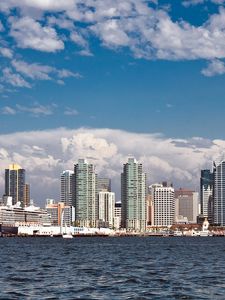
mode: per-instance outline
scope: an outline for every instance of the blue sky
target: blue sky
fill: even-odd
[[[224,137],[223,125],[224,89],[225,91],[223,58],[225,54],[225,42],[219,44],[218,51],[213,52],[211,48],[215,47],[213,34],[218,27],[219,34],[223,34],[225,13],[223,9],[223,1],[124,1],[127,7],[119,7],[119,1],[107,1],[94,7],[93,1],[83,1],[86,5],[91,4],[96,11],[90,21],[82,15],[82,8],[76,8],[76,17],[70,15],[66,9],[75,7],[72,0],[66,5],[60,1],[58,7],[54,7],[53,0],[44,5],[44,1],[2,1],[0,5],[2,25],[0,47],[6,51],[1,51],[2,74],[1,79],[1,132],[6,133],[21,130],[30,130],[61,127],[77,128],[83,126],[102,128],[116,128],[139,132],[160,132],[167,136],[180,137],[200,136],[209,137]],[[119,20],[123,22],[130,16],[130,32],[121,25],[114,25],[115,29],[106,29],[107,23]],[[128,7],[136,3],[151,7],[148,14],[141,18],[142,11]],[[207,77],[201,73],[214,62],[220,63]],[[145,30],[155,30],[152,38],[144,39]],[[39,64],[39,73],[31,77],[32,70]],[[207,24],[213,16],[218,19],[214,25]],[[207,39],[201,41],[203,34],[213,35]],[[66,69],[67,73],[61,76],[56,73]],[[167,28],[175,24],[177,32]],[[135,32],[137,20],[139,24],[139,32]],[[160,25],[167,18],[169,24]],[[205,32],[198,33],[199,28],[204,28]],[[160,58],[159,50],[166,52]],[[148,20],[153,18],[152,29]],[[46,66],[55,70],[45,70]],[[52,35],[47,32],[50,30],[54,31]],[[137,41],[132,37],[137,34]],[[214,115],[218,116],[210,122]]]
[[[86,153],[102,175],[107,174],[118,179],[121,166],[128,154],[136,154],[137,158],[146,162],[146,171],[151,173],[150,181],[169,179],[181,185],[197,187],[199,170],[203,167],[209,167],[213,158],[221,157],[225,136],[224,128],[225,84],[225,9],[223,0],[175,0],[171,1],[113,0],[66,0],[1,0],[0,5],[0,125],[0,165],[2,170],[12,161],[19,163],[30,170],[31,183],[42,172],[49,184],[41,197],[58,196],[50,191],[58,186],[56,179],[62,169],[71,168],[75,160]],[[130,148],[121,148],[122,138],[137,139],[136,132],[148,146],[157,142],[161,145],[157,153],[152,149],[139,145],[139,150],[129,141]],[[194,160],[189,169],[182,171],[181,161]],[[42,140],[44,135],[48,135],[48,141]],[[113,156],[106,156],[107,148]],[[21,145],[24,135],[28,137]],[[75,151],[71,157],[71,148]],[[103,161],[98,158],[103,154]]]

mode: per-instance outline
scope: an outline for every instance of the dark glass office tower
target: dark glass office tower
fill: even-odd
[[[201,211],[201,215],[208,218],[209,222],[212,223],[213,213],[213,184],[214,186],[213,179],[213,174],[210,170],[206,169],[205,170],[201,170],[200,187],[200,197]]]
[[[14,205],[19,202],[20,202],[23,207],[25,204],[24,202],[26,197],[25,196],[26,189],[25,180],[25,169],[22,169],[19,165],[15,164],[11,164],[8,169],[5,169],[5,196],[11,196],[12,198],[12,204]]]

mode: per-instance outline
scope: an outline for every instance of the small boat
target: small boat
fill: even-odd
[[[68,239],[74,238],[72,237],[74,236],[70,233],[67,234],[67,233],[63,234],[62,233],[62,237]]]
[[[73,237],[73,236],[71,232],[72,231],[67,232],[67,225],[65,222],[65,233],[62,233],[62,237],[68,239],[74,238]]]

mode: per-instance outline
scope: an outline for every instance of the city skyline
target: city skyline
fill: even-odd
[[[118,186],[116,186],[111,177],[105,177],[103,178],[96,168],[96,165],[91,163],[85,158],[78,158],[77,162],[74,162],[73,165],[74,171],[70,169],[62,170],[56,180],[59,193],[57,193],[56,197],[52,197],[52,195],[47,194],[45,198],[42,199],[42,201],[32,198],[35,203],[43,206],[46,200],[54,198],[55,201],[59,201],[63,202],[67,205],[74,205],[75,201],[76,181],[76,176],[74,172],[77,167],[80,163],[86,166],[90,166],[95,178],[94,186],[96,191],[96,195],[101,191],[106,191],[115,193],[115,200],[117,203],[121,201],[123,197],[121,193],[122,184],[121,183],[121,177],[124,171],[124,166],[128,164],[124,161],[121,167],[121,172],[117,174],[118,176],[114,177],[114,181],[119,181]],[[151,188],[152,185],[158,184],[160,185],[164,183],[170,182],[175,190],[186,188],[191,188],[186,185],[178,185],[162,175],[159,177],[158,181],[151,181],[149,177],[149,173],[143,173],[145,176],[146,184],[146,188]],[[197,192],[200,192],[200,197],[199,202],[203,210],[201,193],[202,189],[202,175],[204,172],[212,174],[209,169],[204,169],[199,171],[198,183],[195,189],[191,189]],[[142,167],[142,163],[136,160],[136,158],[131,156],[127,157],[128,162],[134,161]],[[9,169],[5,169],[5,174],[11,168],[15,166],[15,168],[22,168],[18,165],[14,164],[10,164]],[[32,194],[32,186],[30,191],[30,185],[26,184],[28,190],[30,200],[30,192]],[[6,186],[6,176],[3,184]],[[213,160],[212,164],[215,169],[215,163]],[[143,164],[143,171],[147,169]],[[5,192],[1,196],[9,195]],[[208,204],[207,194],[205,200]],[[25,173],[26,169],[22,169]],[[81,193],[77,190],[78,194]],[[44,188],[44,185],[40,187]],[[113,184],[111,187],[111,182]],[[41,193],[39,191],[39,196]],[[207,215],[209,213],[204,213]],[[89,179],[86,181],[89,182]],[[201,212],[203,215],[205,214]],[[34,188],[35,191],[35,185]]]
[[[0,141],[0,192],[4,189],[4,168],[13,161],[29,170],[28,179],[32,187],[32,197],[40,204],[47,197],[59,198],[58,173],[70,168],[79,157],[86,157],[95,165],[100,175],[112,178],[114,190],[119,191],[119,176],[122,164],[130,154],[143,163],[151,183],[168,179],[177,185],[196,189],[198,185],[198,178],[200,169],[211,169],[211,162],[225,158],[225,142],[223,110],[224,106],[225,66],[224,20],[225,14],[224,1],[209,0],[193,1],[143,0],[107,1],[46,1],[2,0],[0,4],[0,61],[1,65],[0,78],[0,116],[1,120]]]
[[[121,228],[125,228],[130,231],[146,232],[147,225],[158,226],[172,226],[175,224],[188,224],[195,223],[200,224],[204,221],[215,226],[224,226],[225,222],[224,197],[225,175],[225,160],[219,163],[213,161],[213,171],[206,169],[201,171],[199,179],[200,197],[198,191],[188,189],[181,187],[176,189],[171,182],[163,181],[160,183],[147,184],[147,174],[143,172],[143,168],[142,163],[138,162],[134,157],[129,157],[126,163],[123,164],[123,170],[121,174]],[[66,217],[69,223],[79,227],[104,228],[118,228],[118,213],[116,203],[119,204],[116,200],[115,193],[111,191],[111,179],[99,177],[94,164],[89,163],[86,159],[79,159],[74,166],[74,171],[70,170],[63,171],[60,175],[60,200],[47,198],[46,201],[46,208],[52,216],[54,223],[60,226],[63,216],[64,208],[66,211]],[[30,186],[25,183],[25,176],[26,170],[15,164],[11,164],[8,169],[5,169],[5,192],[1,199],[1,207],[7,211],[10,207],[14,209],[34,209],[33,200],[30,202]]]

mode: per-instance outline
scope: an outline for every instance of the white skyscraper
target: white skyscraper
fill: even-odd
[[[165,184],[155,184],[150,187],[154,209],[153,210],[153,225],[156,226],[169,226],[173,224],[174,222],[175,210],[174,189],[172,186],[168,186]]]
[[[74,205],[73,197],[74,179],[74,172],[70,170],[66,170],[62,172],[61,177],[61,186],[60,201],[64,203],[66,204],[64,205],[70,206]]]
[[[115,205],[115,211],[114,209],[115,213],[113,214],[115,214],[114,219],[114,228],[116,229],[120,229],[121,227],[121,202],[116,202]]]
[[[102,191],[98,193],[98,198],[99,216],[99,220],[100,222],[104,222],[106,227],[113,228],[113,224],[115,212],[115,193],[106,191]]]

